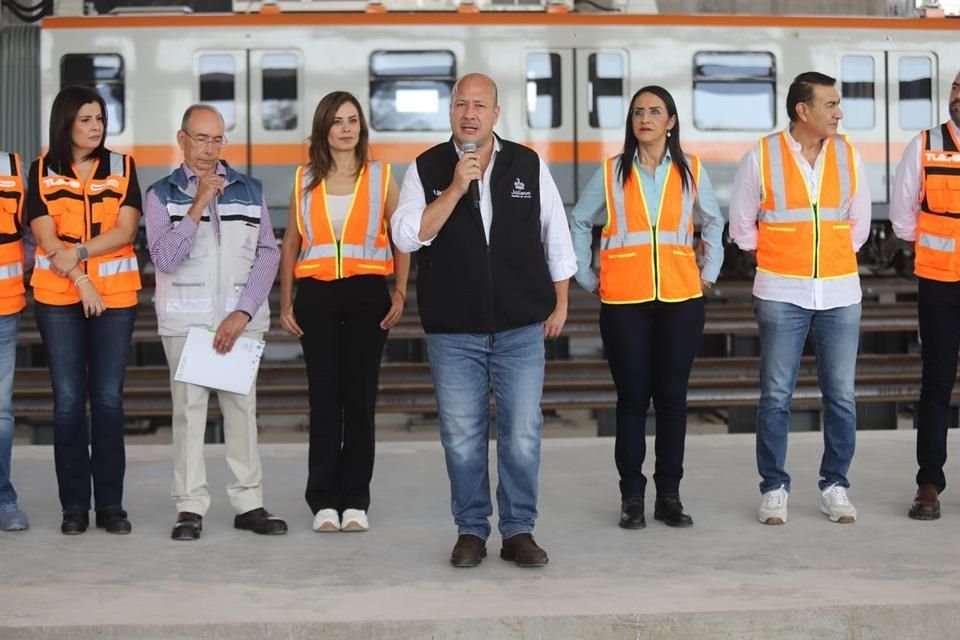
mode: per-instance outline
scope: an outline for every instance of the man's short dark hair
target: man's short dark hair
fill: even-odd
[[[786,103],[787,114],[791,122],[795,122],[799,119],[796,109],[798,104],[810,102],[813,98],[814,86],[823,86],[832,87],[836,85],[836,79],[825,74],[813,71],[802,73],[795,77],[789,88]]]

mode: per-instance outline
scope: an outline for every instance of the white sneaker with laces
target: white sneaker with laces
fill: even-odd
[[[787,504],[789,495],[782,484],[779,488],[764,493],[761,504],[758,511],[758,518],[761,523],[769,525],[781,525],[786,523],[787,519]]]
[[[845,488],[837,484],[833,484],[824,490],[821,495],[820,510],[827,515],[832,522],[847,524],[856,522],[857,513],[855,508],[849,500]]]
[[[347,532],[367,531],[369,527],[367,515],[364,510],[352,509],[345,509],[343,513],[342,525],[341,530]]]
[[[329,509],[321,509],[316,514],[313,523],[313,531],[320,533],[341,531],[341,522],[337,510],[331,508]]]

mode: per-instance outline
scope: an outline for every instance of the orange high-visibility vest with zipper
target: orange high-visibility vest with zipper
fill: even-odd
[[[810,195],[805,178],[789,146],[786,131],[763,137],[760,143],[760,161],[762,192],[758,222],[757,270],[788,277],[803,278],[837,278],[858,274],[857,261],[852,241],[852,224],[849,218],[850,203],[857,190],[857,178],[854,149],[844,136],[838,135],[828,139],[819,182],[819,193]]]
[[[915,245],[915,272],[917,276],[944,282],[960,282],[960,144],[948,122],[922,133],[921,172],[922,177]]]
[[[300,166],[297,170],[295,180],[295,195],[296,217],[301,240],[301,248],[294,270],[296,278],[312,278],[327,281],[359,275],[390,275],[395,267],[385,217],[386,198],[390,177],[390,164],[372,161],[366,164],[358,177],[340,238],[336,238],[327,207],[325,182],[321,180],[309,191],[304,190],[310,176],[310,167]]]
[[[683,189],[680,173],[672,163],[668,168],[659,203],[647,203],[638,168],[631,162],[632,178],[624,186],[616,177],[618,162],[622,156],[614,156],[604,162],[604,177],[607,219],[601,235],[599,296],[607,304],[626,304],[653,301],[678,302],[702,296],[700,274],[693,247],[694,241],[693,210],[700,173],[700,160],[695,156],[687,155],[693,180],[687,189]],[[649,205],[657,206],[656,225],[651,225]]]

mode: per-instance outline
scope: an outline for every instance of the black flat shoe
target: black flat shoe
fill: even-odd
[[[666,496],[657,496],[655,504],[654,518],[671,527],[684,528],[693,526],[693,521],[691,517],[683,511],[683,506],[680,500],[679,496],[668,495]]]
[[[644,509],[644,501],[643,497],[631,497],[623,500],[621,507],[621,514],[619,524],[621,528],[634,530],[646,528]]]
[[[120,509],[118,510],[113,510],[97,511],[95,521],[96,527],[103,529],[108,533],[121,535],[128,534],[132,531],[132,526],[128,519],[126,511]]]
[[[65,535],[78,535],[84,533],[87,529],[89,525],[89,514],[86,512],[71,512],[69,513],[64,513],[61,526],[61,533]]]
[[[172,530],[171,539],[179,541],[191,541],[199,539],[202,531],[202,517],[198,514],[190,512],[179,512],[177,516],[177,520]]]

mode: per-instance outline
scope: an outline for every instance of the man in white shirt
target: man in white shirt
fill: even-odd
[[[547,168],[534,151],[495,136],[493,130],[499,115],[496,84],[487,76],[469,73],[454,84],[450,110],[452,139],[423,152],[406,172],[397,208],[391,220],[394,242],[400,251],[417,254],[417,295],[437,397],[441,434],[451,486],[451,505],[459,536],[450,560],[457,567],[477,567],[485,555],[492,511],[487,456],[491,381],[497,408],[499,530],[503,541],[500,557],[524,567],[545,566],[548,554],[534,542],[542,417],[540,409],[544,371],[544,337],[558,337],[566,320],[568,281],[577,267],[561,198]]]
[[[960,337],[960,73],[953,80],[948,104],[950,120],[921,133],[907,146],[897,170],[891,201],[890,217],[895,234],[902,239],[915,242],[915,272],[918,277],[918,316],[923,366],[921,392],[917,416],[917,493],[908,515],[916,520],[934,520],[940,517],[939,495],[946,487],[943,468],[947,457],[947,432],[952,391],[956,383]]]
[[[859,153],[836,131],[842,115],[834,78],[813,71],[797,75],[789,89],[786,106],[790,124],[787,130],[763,138],[742,160],[733,184],[729,215],[730,235],[742,251],[755,253],[758,265],[753,291],[755,311],[759,325],[761,394],[757,415],[757,461],[763,497],[757,518],[765,524],[785,524],[790,478],[785,469],[791,401],[804,345],[809,334],[814,344],[823,403],[823,429],[825,448],[820,467],[821,510],[834,522],[853,523],[857,514],[847,495],[847,473],[855,450],[856,416],[854,385],[861,310],[861,291],[855,253],[869,236],[871,201]]]

